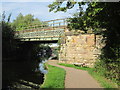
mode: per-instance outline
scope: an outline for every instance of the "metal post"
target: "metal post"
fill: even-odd
[[[94,34],[94,44],[96,47],[96,34]]]
[[[65,30],[65,18],[63,21],[64,28]]]
[[[54,29],[54,20],[53,22],[53,31]]]
[[[59,22],[59,28],[60,26],[61,22],[60,24]]]

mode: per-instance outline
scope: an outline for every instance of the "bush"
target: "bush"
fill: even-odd
[[[119,83],[120,81],[120,76],[119,78],[120,70],[120,65],[119,67],[120,58],[116,60],[114,60],[118,62],[114,62],[113,58],[112,60],[110,59],[105,60],[107,59],[98,60],[95,64],[95,67],[94,67],[97,72],[101,75],[107,78],[108,79],[110,79],[115,82],[119,85],[120,85]],[[112,62],[105,63],[105,61],[110,61]]]

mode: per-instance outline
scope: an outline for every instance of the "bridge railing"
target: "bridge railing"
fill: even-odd
[[[55,30],[43,31],[33,32],[29,32],[23,33],[19,35],[19,38],[41,38],[54,37],[59,37],[63,35],[64,33],[64,29],[58,29],[60,30]]]
[[[55,20],[47,21],[43,22],[46,24],[44,25],[37,25],[28,27],[25,29],[21,31],[18,31],[14,34],[17,34],[15,35],[19,37],[17,38],[42,38],[53,37],[51,38],[55,37],[54,38],[56,37],[57,38],[63,35],[65,31],[66,25],[67,27],[67,23],[66,19],[59,19]]]
[[[47,22],[50,27],[61,26],[66,26],[67,25],[67,21],[66,20],[68,19],[58,19],[54,20],[46,21],[45,20],[46,24]]]
[[[27,32],[31,31],[29,32],[36,30],[41,30],[45,29],[48,30],[52,30],[50,29],[54,30],[54,28],[66,28],[67,24],[67,20],[66,22],[67,19],[55,19],[57,20],[44,21],[42,25],[37,25],[31,26],[31,25],[27,27],[21,27],[21,29],[20,31],[17,27],[17,32],[22,33]]]

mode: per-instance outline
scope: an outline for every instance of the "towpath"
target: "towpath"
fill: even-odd
[[[68,67],[62,66],[57,64],[58,61],[56,60],[50,60],[49,59],[48,64],[62,68],[66,70],[65,84],[65,88],[102,88],[97,81],[92,78],[88,73],[87,71],[76,69]]]

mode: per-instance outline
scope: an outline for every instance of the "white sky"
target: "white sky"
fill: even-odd
[[[57,0],[0,0],[3,2],[52,2]],[[120,0],[73,0],[77,2],[85,1],[83,2],[92,1],[90,2],[94,1],[97,2],[95,1],[100,2],[119,2]],[[60,0],[58,1],[62,1],[64,0]],[[67,1],[69,0],[65,0]]]
[[[72,17],[73,13],[75,13],[77,8],[78,7],[73,8],[72,10],[68,10],[68,12],[64,13],[66,12],[59,12],[55,13],[53,12],[49,12],[49,8],[47,6],[53,2],[2,2],[2,11],[5,11],[6,12],[6,16],[7,16],[11,13],[12,13],[11,20],[12,21],[17,17],[19,13],[22,13],[24,15],[30,14],[34,15],[34,17],[39,19],[43,21],[51,20],[56,19],[65,18]],[[5,0],[8,1],[10,0]],[[29,0],[32,1],[34,0]],[[16,0],[12,0],[14,1]]]
[[[3,2],[52,2],[56,0],[54,0],[0,0]]]
[[[12,22],[17,17],[19,13],[22,13],[24,15],[30,14],[34,15],[34,17],[39,19],[43,21],[46,21],[56,19],[65,18],[72,17],[72,15],[76,12],[78,7],[77,6],[77,5],[73,8],[72,9],[67,11],[66,13],[64,12],[59,12],[55,13],[53,12],[49,12],[49,8],[47,6],[53,2],[54,1],[56,0],[2,0],[0,3],[0,12],[1,14],[4,10],[6,12],[6,16],[7,16],[11,13],[12,13],[11,20]],[[82,1],[80,0],[74,0],[77,1]],[[117,1],[119,0],[115,0],[113,1]]]

